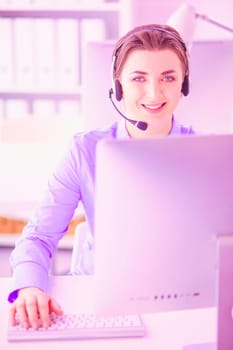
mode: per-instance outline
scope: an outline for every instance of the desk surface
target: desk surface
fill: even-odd
[[[195,343],[207,343],[214,342],[216,338],[216,312],[215,308],[151,314],[143,315],[143,319],[147,330],[147,334],[144,338],[140,339],[95,340],[63,341],[32,342],[18,343],[8,343],[6,339],[6,331],[8,324],[8,313],[9,305],[7,298],[11,283],[11,278],[0,278],[0,349],[8,350],[19,349],[19,343],[25,349],[41,350],[41,347],[50,349],[52,345],[56,345],[56,349],[60,350],[67,349],[67,342],[69,345],[69,350],[75,349],[84,350],[94,349],[109,350],[127,350],[131,349],[138,350],[185,350],[185,346]],[[64,312],[71,313],[81,311],[91,311],[92,278],[87,276],[55,276],[50,279],[51,293],[63,307]]]

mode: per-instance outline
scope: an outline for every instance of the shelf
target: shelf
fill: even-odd
[[[20,8],[8,9],[0,9],[0,17],[12,17],[43,18],[79,18],[83,17],[94,18],[107,14],[111,13],[118,13],[120,8],[119,4],[113,3],[100,3],[99,5],[95,4],[96,5],[81,5],[73,6],[69,8],[68,6],[64,7],[58,7],[55,9],[51,5],[47,7],[43,6],[33,6]]]
[[[58,89],[60,90],[52,89],[38,89],[34,90],[30,89],[30,90],[23,89],[1,90],[0,91],[0,98],[7,99],[34,99],[32,98],[49,99],[54,98],[63,99],[63,98],[68,100],[79,99],[81,95],[81,87],[77,88],[71,89]]]

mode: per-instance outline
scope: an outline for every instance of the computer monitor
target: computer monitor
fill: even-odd
[[[218,252],[217,247],[218,237],[231,237],[233,231],[233,135],[202,135],[180,136],[152,139],[131,139],[105,140],[98,143],[96,156],[95,229],[94,280],[96,300],[96,312],[105,314],[126,313],[146,313],[186,309],[216,307],[218,302]],[[231,271],[231,280],[228,273],[225,291],[230,297],[227,302],[233,306],[233,258],[227,266]],[[226,317],[232,327],[231,306],[228,311]],[[222,283],[226,283],[223,275]]]

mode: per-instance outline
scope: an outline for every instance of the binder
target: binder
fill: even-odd
[[[0,102],[0,121],[3,120],[4,116],[4,101],[1,97]]]
[[[13,74],[14,70],[13,61],[13,48],[12,39],[13,35],[12,26],[12,20],[8,18],[0,18],[0,90],[7,90],[12,88],[13,86],[13,78],[14,78]]]
[[[79,71],[79,35],[78,20],[74,19],[58,19],[56,23],[56,38],[57,76],[57,82],[60,89],[68,89],[77,88],[79,84],[80,80]]]
[[[16,8],[20,10],[26,8],[27,8],[31,5],[31,1],[29,0],[0,0],[0,5],[1,9],[8,10],[12,9],[16,9]]]
[[[29,111],[27,101],[23,99],[17,99],[11,98],[13,99],[6,100],[5,103],[5,107],[6,119],[10,120],[15,120],[23,118],[27,116],[29,116]],[[19,131],[20,130],[16,131],[19,132]]]
[[[36,86],[38,89],[49,90],[56,88],[55,71],[55,31],[54,20],[45,18],[38,18],[34,20],[34,27],[35,52],[36,74]]]
[[[77,120],[80,119],[81,119],[80,112],[80,102],[77,100],[61,100],[59,103],[59,116],[63,116],[67,118],[68,119],[74,116]]]
[[[35,100],[33,104],[33,117],[38,117],[51,118],[55,116],[56,112],[56,106],[54,100],[40,99],[39,98]]]
[[[34,36],[34,23],[33,19],[27,18],[28,19],[22,18],[16,18],[14,21],[14,37],[15,53],[16,61],[15,59],[16,79],[16,85],[19,89],[26,88],[34,88],[36,82],[35,79],[35,64],[34,66],[35,59],[34,54],[35,56],[34,43],[35,45]]]

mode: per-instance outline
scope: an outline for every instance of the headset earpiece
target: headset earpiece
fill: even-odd
[[[113,58],[111,66],[111,71],[112,85],[112,89],[111,87],[110,92],[111,96],[114,95],[114,98],[118,101],[120,101],[122,98],[122,88],[119,80],[118,79],[114,79],[114,71],[115,67],[116,55],[114,55]]]
[[[122,98],[122,87],[120,82],[118,79],[114,81],[115,89],[114,88],[115,92],[115,97],[117,101],[120,101]]]
[[[182,92],[184,96],[187,96],[189,92],[189,76],[187,75],[185,75],[182,86],[181,92]]]

